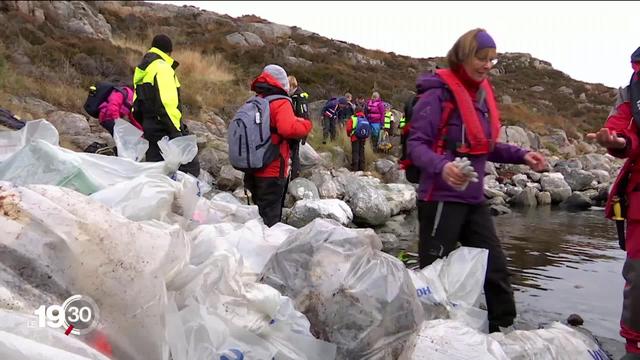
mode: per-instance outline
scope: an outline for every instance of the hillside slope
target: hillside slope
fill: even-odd
[[[189,7],[139,2],[83,2],[79,1],[37,2],[5,1],[0,4],[0,103],[27,118],[41,116],[44,110],[28,104],[24,97],[44,100],[61,109],[79,113],[86,94],[85,90],[93,81],[116,76],[127,80],[156,32],[166,33],[174,39],[175,57],[181,64],[178,73],[182,83],[186,117],[201,121],[214,111],[226,119],[249,94],[248,84],[266,63],[282,63],[317,101],[349,90],[356,96],[368,96],[373,89],[380,91],[383,97],[400,109],[409,92],[415,88],[415,79],[421,73],[443,63],[443,58],[418,59],[363,48],[356,45],[326,38],[299,28],[270,23],[255,16],[235,18]],[[581,138],[579,133],[598,127],[606,117],[614,98],[614,90],[601,84],[589,84],[572,79],[546,62],[526,54],[506,53],[500,55],[498,64],[493,72],[493,82],[502,105],[503,121],[507,124],[520,124],[545,136],[553,128],[564,128],[570,138]],[[458,34],[445,34],[453,40]]]

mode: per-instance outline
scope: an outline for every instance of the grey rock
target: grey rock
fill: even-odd
[[[538,204],[538,206],[550,205],[552,202],[551,194],[549,192],[543,191],[542,192],[538,192],[536,195],[536,199]]]
[[[256,33],[263,37],[267,39],[274,40],[281,37],[287,37],[291,36],[292,31],[290,27],[284,25],[272,23],[250,23],[245,26],[250,32]]]
[[[501,215],[510,214],[511,212],[512,211],[508,208],[504,206],[498,205],[492,205],[491,207],[490,205],[490,210],[493,216],[497,216]]]
[[[497,139],[501,142],[512,144],[522,147],[526,148],[530,148],[530,143],[529,138],[525,130],[518,126],[502,126],[500,130],[499,139]]]
[[[380,233],[378,235],[382,243],[383,248],[382,251],[385,252],[391,252],[399,248],[400,244],[400,242],[396,236],[397,235],[395,235],[391,233]]]
[[[536,182],[539,182],[541,178],[541,173],[540,173],[530,170],[531,171],[527,171],[526,174],[530,179]]]
[[[595,178],[598,182],[599,183],[607,183],[611,181],[611,178],[610,173],[604,170],[594,169],[593,170],[589,170],[589,171]]]
[[[315,218],[332,219],[344,226],[348,225],[353,219],[353,215],[351,210],[347,204],[341,200],[335,199],[306,199],[297,201],[286,218],[286,222],[290,225],[299,228],[311,223]]]
[[[593,174],[589,172],[584,170],[570,169],[564,177],[567,183],[573,191],[579,191],[588,189],[595,178]]]
[[[310,179],[316,186],[318,190],[321,199],[334,199],[343,197],[344,192],[341,186],[338,185],[329,171],[325,169],[312,169],[312,174]]]
[[[90,128],[86,118],[82,115],[63,111],[54,111],[47,116],[47,120],[56,128],[61,136],[65,135],[68,136],[85,136],[90,133]]]
[[[571,210],[588,210],[591,206],[591,200],[587,197],[579,192],[575,192],[564,201],[561,204],[562,207]]]
[[[320,198],[317,186],[311,181],[307,179],[298,177],[290,182],[287,190],[289,195],[296,201],[305,199],[310,200],[319,200]]]
[[[527,175],[523,174],[517,174],[513,176],[511,180],[517,186],[523,189],[524,189],[529,181]]]
[[[501,98],[501,100],[502,104],[506,105],[510,105],[513,104],[512,99],[511,97],[507,95],[503,95]]]
[[[530,90],[536,92],[540,92],[545,91],[545,88],[541,86],[537,85],[538,86],[534,86],[530,88]]]
[[[495,165],[493,162],[487,161],[485,164],[485,174],[487,175],[491,175],[498,176]]]
[[[384,191],[378,189],[367,179],[353,176],[345,185],[345,200],[349,205],[353,212],[355,221],[371,225],[380,225],[388,221],[391,216],[391,210]]]
[[[515,196],[512,200],[512,202],[514,205],[526,207],[533,207],[537,206],[537,198],[536,196],[538,192],[535,188],[528,187]]]
[[[587,154],[579,157],[579,158],[583,165],[583,169],[588,171],[591,170],[603,170],[611,173],[612,162],[605,156],[600,154]]]
[[[573,96],[574,93],[572,89],[565,86],[561,86],[561,87],[557,89],[558,92],[565,95],[569,96]]]
[[[552,198],[552,202],[557,203],[561,202],[567,199],[571,194],[571,188],[564,179],[563,175],[560,173],[544,173],[541,178],[541,183],[543,191],[549,192]]]
[[[222,190],[227,191],[233,191],[242,186],[243,184],[244,173],[235,169],[230,165],[224,165],[221,169],[219,175],[217,179],[217,187]]]

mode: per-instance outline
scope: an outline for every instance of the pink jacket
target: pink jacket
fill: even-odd
[[[130,87],[125,87],[127,94],[128,101],[125,103],[123,94],[119,91],[115,90],[111,92],[106,102],[102,103],[99,107],[100,111],[99,116],[99,122],[101,123],[107,121],[114,121],[119,118],[127,120],[138,129],[143,130],[141,124],[134,118],[130,107],[133,102],[133,91]]]

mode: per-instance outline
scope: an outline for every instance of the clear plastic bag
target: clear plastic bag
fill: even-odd
[[[486,270],[488,253],[486,249],[467,247],[460,247],[452,252],[445,259],[438,259],[430,265],[418,271],[409,270],[419,298],[425,311],[426,319],[443,319],[447,318],[456,319],[479,331],[488,332],[487,312],[478,308],[479,302],[481,298]]]
[[[32,141],[41,140],[56,146],[58,145],[59,139],[58,133],[56,129],[52,124],[45,120],[35,120],[31,121],[27,121],[25,125],[22,129],[15,131],[8,131],[0,132],[0,161],[3,161]]]
[[[144,158],[145,154],[149,147],[149,142],[142,137],[143,132],[128,122],[122,119],[116,119],[114,126],[114,140],[118,150],[118,157],[123,157],[135,161],[140,161]]]
[[[423,320],[423,311],[415,294],[415,289],[403,264],[397,259],[380,251],[382,245],[376,234],[371,229],[363,230],[348,229],[331,220],[317,219],[310,224],[290,235],[265,266],[261,280],[294,300],[296,308],[305,314],[311,323],[311,332],[320,339],[333,343],[338,346],[337,359],[403,359],[412,351],[416,333]]]
[[[0,226],[3,230],[0,244],[12,254],[12,262],[1,261],[31,286],[62,299],[74,293],[86,295],[95,300],[102,316],[100,326],[114,349],[114,357],[120,359],[167,359],[168,347],[164,340],[165,281],[171,280],[178,270],[182,268],[189,258],[189,244],[185,234],[179,227],[157,222],[135,223],[111,211],[99,203],[71,190],[52,186],[34,185],[28,188],[14,187],[6,183],[0,183],[0,191],[3,199],[2,208],[14,210],[0,218]]]
[[[170,140],[167,136],[164,137],[157,143],[164,161],[167,173],[171,173],[177,170],[181,164],[186,164],[193,160],[197,154],[198,150],[197,143],[197,139],[195,135],[188,135],[175,138]]]

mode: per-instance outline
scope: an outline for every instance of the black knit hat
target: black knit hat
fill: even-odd
[[[172,41],[167,35],[161,34],[154,36],[152,43],[152,47],[154,47],[168,54],[172,52]]]

